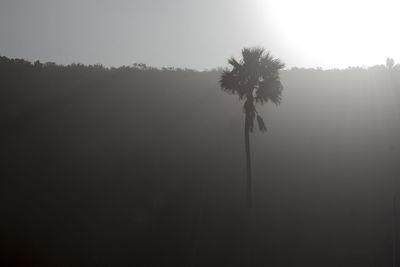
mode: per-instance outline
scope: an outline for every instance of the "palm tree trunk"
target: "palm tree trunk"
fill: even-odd
[[[245,138],[245,142],[246,160],[247,174],[246,185],[247,183],[246,193],[247,203],[248,207],[251,207],[252,201],[252,190],[251,185],[252,179],[251,168],[250,147],[250,140],[249,136],[250,132],[250,123],[251,117],[247,114],[246,113],[245,122],[245,126],[244,130]]]

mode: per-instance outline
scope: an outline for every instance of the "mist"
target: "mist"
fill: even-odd
[[[1,233],[2,259],[11,262],[43,264],[153,264],[202,265],[212,263],[224,265],[239,263],[246,265],[287,265],[364,266],[370,264],[382,266],[392,264],[393,195],[397,194],[399,147],[398,68],[388,69],[382,65],[366,69],[358,68],[344,70],[290,69],[280,73],[283,86],[282,103],[277,107],[268,104],[257,109],[267,124],[267,135],[255,132],[251,135],[254,184],[251,215],[247,214],[245,191],[245,163],[243,143],[243,111],[236,97],[227,95],[219,89],[220,70],[202,72],[176,69],[156,69],[142,66],[114,69],[80,65],[64,66],[31,64],[2,57],[1,61],[2,83],[1,111],[2,129],[2,153]]]
[[[325,6],[312,0],[288,6],[290,1],[127,1],[5,1],[0,2],[0,262],[3,266],[81,265],[86,266],[352,266],[400,266],[399,218],[400,210],[399,186],[400,168],[400,69],[395,28],[397,20],[395,2],[330,2]],[[367,29],[380,32],[371,44]]]

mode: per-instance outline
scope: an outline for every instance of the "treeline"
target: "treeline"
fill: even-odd
[[[192,77],[203,77],[207,76],[211,77],[217,81],[223,68],[218,68],[210,70],[200,71],[170,67],[157,68],[148,66],[142,63],[136,63],[129,66],[122,66],[118,68],[107,68],[100,64],[90,65],[84,65],[79,63],[67,65],[58,65],[53,62],[40,63],[40,61],[30,62],[23,59],[10,59],[4,56],[0,56],[0,66],[1,84],[0,97],[1,101],[0,110],[0,118],[5,119],[24,106],[30,105],[50,99],[64,93],[73,88],[80,87],[84,87],[100,80],[105,81],[115,81],[116,85],[127,77],[131,77],[135,82],[135,87],[148,79],[154,82],[158,79],[166,79],[170,81],[188,80]],[[386,65],[378,65],[366,68],[358,67],[350,67],[346,69],[337,69],[323,70],[320,68],[310,69],[296,67],[282,71],[282,77],[302,77],[305,79],[312,77],[319,79],[332,78],[349,79],[349,81],[353,79],[370,80],[372,77],[390,81],[394,87],[398,87],[400,83],[400,64],[395,65],[389,58]],[[161,80],[158,85],[162,87]]]
[[[19,58],[12,59],[4,56],[0,56],[0,65],[2,70],[6,71],[11,69],[14,70],[32,69],[32,67],[36,69],[50,69],[50,68],[62,70],[72,69],[83,70],[112,70],[110,71],[131,69],[138,70],[153,70],[176,71],[195,71],[195,70],[184,68],[167,67],[157,68],[149,66],[143,63],[134,63],[130,66],[112,67],[106,67],[101,64],[86,65],[79,63],[74,63],[67,65],[59,65],[54,62],[41,62],[38,60],[34,61],[33,63],[24,59],[17,59]]]

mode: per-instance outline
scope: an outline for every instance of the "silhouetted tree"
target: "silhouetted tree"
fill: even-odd
[[[256,47],[254,48],[244,48],[242,51],[242,57],[239,61],[232,57],[227,61],[233,69],[223,71],[220,80],[221,88],[225,91],[232,94],[237,94],[241,100],[244,100],[245,125],[244,129],[246,157],[247,177],[247,199],[248,205],[251,205],[252,197],[252,190],[251,185],[252,181],[250,149],[250,141],[249,134],[253,131],[255,118],[256,118],[260,132],[266,132],[267,129],[263,120],[256,110],[255,103],[263,104],[269,101],[277,105],[281,102],[281,93],[283,88],[279,76],[279,70],[283,68],[284,64],[278,59],[272,57],[270,53],[263,48]]]
[[[391,58],[387,58],[386,62],[386,66],[388,69],[392,69],[394,65],[394,60]]]

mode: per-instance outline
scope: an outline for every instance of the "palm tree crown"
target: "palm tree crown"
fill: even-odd
[[[232,66],[231,70],[226,70],[222,73],[220,81],[221,88],[225,91],[231,94],[237,94],[241,100],[246,100],[244,106],[244,111],[250,120],[250,131],[252,131],[255,117],[257,112],[253,102],[263,104],[269,101],[277,105],[281,102],[281,93],[283,88],[279,78],[279,70],[283,68],[284,64],[278,59],[272,57],[270,53],[263,48],[256,47],[254,48],[244,48],[242,51],[242,59],[239,61],[232,57],[227,62]],[[261,131],[266,131],[265,125],[261,117],[257,115],[257,119]]]

